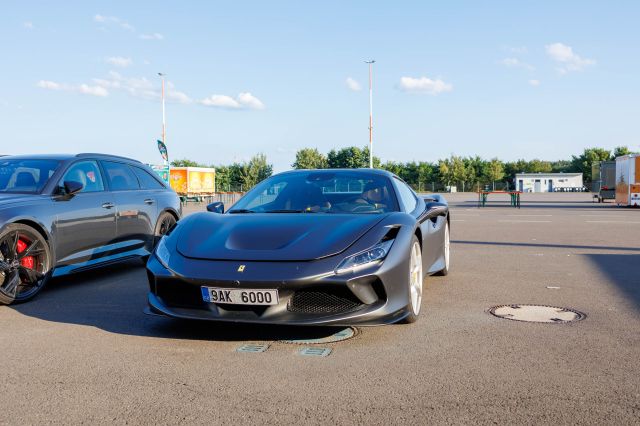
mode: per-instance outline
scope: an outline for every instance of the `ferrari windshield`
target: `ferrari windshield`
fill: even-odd
[[[33,193],[39,193],[44,187],[49,179],[59,166],[60,162],[56,160],[40,159],[6,159],[4,160],[0,158],[0,192]]]
[[[399,210],[390,180],[386,176],[362,172],[318,170],[309,172],[288,173],[272,177],[260,183],[250,191],[229,210],[229,214],[244,213],[350,213],[359,214],[384,213]]]

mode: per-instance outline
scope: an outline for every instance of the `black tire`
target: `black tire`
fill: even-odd
[[[50,248],[45,238],[36,230],[28,225],[20,224],[11,224],[6,226],[0,234],[0,293],[0,304],[12,304],[25,302],[35,297],[45,286],[52,276],[52,258]]]
[[[412,261],[410,260],[409,264],[409,270],[407,276],[407,286],[409,291],[407,309],[408,314],[402,321],[402,323],[407,324],[415,323],[419,319],[420,307],[417,311],[414,309],[411,295],[412,281]],[[414,246],[418,245],[417,246],[419,251],[420,256],[418,260],[422,263],[422,254],[418,239],[414,234],[410,247],[410,259],[413,254]],[[422,300],[422,286],[424,285],[424,281],[425,277],[421,266],[420,269],[420,282],[421,286],[420,295],[420,303]]]
[[[159,217],[156,226],[154,234],[154,240],[153,249],[157,245],[158,241],[177,223],[176,217],[172,213],[164,211]]]

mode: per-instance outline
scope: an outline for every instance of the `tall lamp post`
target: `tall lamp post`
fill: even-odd
[[[164,74],[160,72],[157,74],[161,77],[162,83],[161,97],[162,103],[162,142],[165,146],[166,148],[166,128],[165,105],[165,74]]]
[[[369,167],[373,169],[373,145],[372,132],[373,128],[372,113],[372,66],[375,62],[375,60],[364,61],[369,65],[369,105],[370,109],[369,126]]]

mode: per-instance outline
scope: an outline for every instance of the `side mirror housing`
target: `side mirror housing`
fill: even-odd
[[[444,203],[434,201],[426,203],[425,212],[426,218],[430,219],[434,219],[440,216],[445,216],[448,212],[448,205]]]
[[[76,181],[64,181],[63,186],[64,191],[64,195],[69,196],[73,195],[81,191],[84,187],[85,186],[81,183]]]
[[[207,211],[214,213],[223,214],[224,212],[224,203],[222,202],[214,202],[206,206]]]

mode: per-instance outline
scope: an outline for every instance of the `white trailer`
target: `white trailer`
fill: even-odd
[[[631,154],[616,158],[616,204],[619,206],[629,206],[640,207],[640,154]]]

